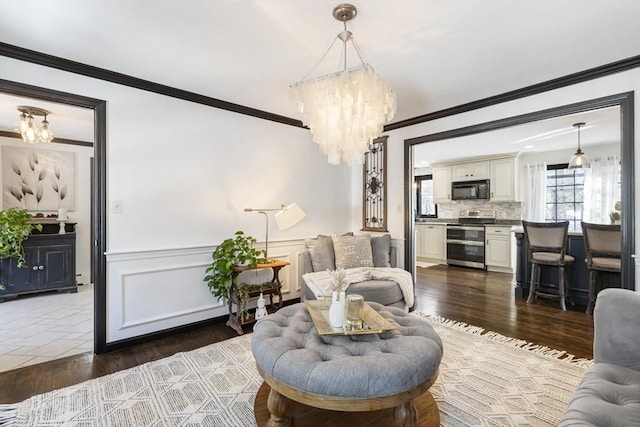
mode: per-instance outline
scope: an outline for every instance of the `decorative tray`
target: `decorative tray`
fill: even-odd
[[[396,329],[394,325],[388,321],[372,308],[365,302],[363,310],[363,320],[362,327],[356,328],[351,328],[345,325],[341,328],[333,328],[330,323],[329,318],[329,308],[331,304],[331,300],[305,300],[304,303],[311,316],[319,335],[355,335],[376,334]]]

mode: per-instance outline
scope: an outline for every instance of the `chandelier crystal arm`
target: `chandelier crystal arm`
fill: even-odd
[[[351,40],[353,46],[360,60],[361,64],[365,64],[366,62],[358,45],[356,42],[355,37],[352,37]]]
[[[326,57],[335,44],[337,40],[337,38],[335,38],[320,59],[314,66],[300,81],[301,82],[306,80],[309,76],[322,62]]]

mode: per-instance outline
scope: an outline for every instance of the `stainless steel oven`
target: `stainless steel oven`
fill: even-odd
[[[449,224],[446,230],[447,264],[464,266],[485,269],[485,229],[483,225]]]

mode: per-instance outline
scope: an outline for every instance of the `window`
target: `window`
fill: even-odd
[[[437,217],[437,206],[434,202],[433,195],[433,183],[432,174],[427,175],[415,176],[416,202],[416,217]]]
[[[548,165],[547,170],[546,199],[545,221],[569,221],[569,230],[576,231],[581,229],[580,223],[583,217],[584,199],[584,169],[568,169],[568,164],[561,164],[559,165]]]

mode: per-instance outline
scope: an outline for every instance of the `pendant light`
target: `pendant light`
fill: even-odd
[[[569,162],[569,169],[573,169],[588,168],[591,166],[587,157],[582,151],[580,147],[580,128],[585,125],[584,121],[579,123],[575,123],[573,126],[577,128],[578,138],[578,147],[576,152]]]

